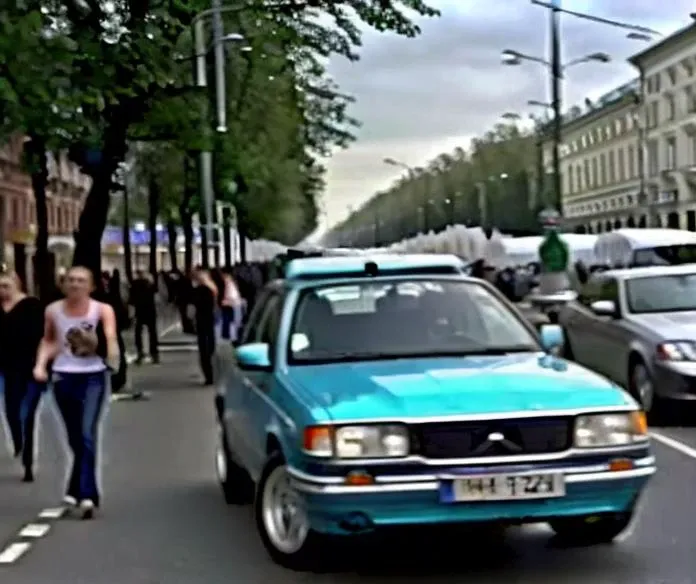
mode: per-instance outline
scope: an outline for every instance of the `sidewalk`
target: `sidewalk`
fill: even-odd
[[[201,387],[201,377],[198,370],[196,352],[163,352],[161,365],[130,366],[129,373],[134,389],[147,391],[152,399],[144,402],[112,402],[108,408],[104,426],[104,448],[102,454],[102,466],[110,477],[108,483],[113,483],[113,473],[107,469],[113,465],[122,466],[123,448],[136,459],[132,461],[136,473],[142,472],[151,475],[162,467],[161,460],[142,458],[141,447],[152,431],[173,433],[170,438],[174,444],[177,440],[177,424],[166,427],[152,423],[170,416],[167,394],[209,393]],[[21,467],[18,461],[12,458],[4,441],[4,432],[0,432],[0,565],[3,559],[2,553],[8,544],[24,540],[17,535],[22,526],[50,523],[50,518],[43,520],[38,517],[41,512],[53,509],[59,514],[69,456],[64,446],[64,429],[50,391],[44,395],[38,416],[38,453],[36,467],[36,481],[30,485],[20,482]],[[178,424],[184,423],[186,408],[177,408]],[[134,423],[138,427],[139,436],[129,435]],[[0,428],[4,428],[4,420],[0,415]],[[210,401],[211,413],[213,408],[211,396]]]

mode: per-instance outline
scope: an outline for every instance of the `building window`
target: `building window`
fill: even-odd
[[[677,72],[676,67],[672,66],[667,69],[667,73],[669,80],[670,85],[673,86],[676,84],[677,80]]]
[[[627,157],[628,161],[627,170],[629,179],[632,179],[636,177],[636,159],[635,148],[633,145],[629,145],[627,151]]]
[[[665,105],[666,103],[666,121],[674,121],[676,116],[675,105],[675,101],[673,96],[669,95],[670,96],[666,96]]]
[[[691,164],[696,165],[696,134],[690,134],[689,137],[689,143],[690,151],[689,155]]]
[[[661,74],[657,73],[654,77],[653,85],[654,91],[658,93],[661,92]]]
[[[598,168],[598,162],[597,157],[592,158],[591,177],[591,183],[593,188],[596,188],[598,185],[598,179],[599,175]]]
[[[576,192],[582,192],[583,188],[582,173],[582,166],[579,164],[577,164],[575,170],[576,188]]]
[[[573,173],[573,169],[572,165],[569,165],[566,172],[566,181],[565,188],[566,194],[573,194],[573,180],[574,178]]]
[[[652,140],[646,144],[647,165],[648,171],[649,176],[655,176],[659,174],[659,166],[658,145],[656,140]]]
[[[592,184],[590,170],[590,162],[586,159],[583,163],[583,168],[584,180],[585,188],[589,190],[592,188]]]
[[[602,153],[600,156],[600,182],[601,186],[607,185],[607,165],[606,154]]]
[[[686,108],[687,113],[696,113],[696,93],[693,85],[686,86],[684,89]]]
[[[666,169],[672,170],[677,168],[677,158],[676,137],[672,136],[666,139]]]
[[[608,177],[610,183],[616,183],[616,168],[615,155],[615,151],[611,150],[608,154]]]
[[[617,166],[618,168],[618,180],[621,182],[626,180],[625,156],[625,153],[623,149],[619,149],[617,152],[618,162]]]

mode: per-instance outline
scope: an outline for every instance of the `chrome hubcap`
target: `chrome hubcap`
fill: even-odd
[[[653,390],[652,381],[646,368],[642,365],[637,365],[634,371],[634,386],[641,403],[645,411],[649,411],[652,407],[653,403]]]
[[[290,479],[284,466],[279,466],[272,471],[265,482],[262,498],[262,517],[265,529],[269,539],[274,547],[285,554],[292,554],[298,552],[305,543],[309,530],[308,521],[302,500],[291,484]]]
[[[221,429],[219,429],[215,455],[216,470],[219,481],[222,483],[226,482],[227,478],[227,463],[223,443],[223,434]]]

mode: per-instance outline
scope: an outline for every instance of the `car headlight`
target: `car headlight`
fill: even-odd
[[[383,425],[355,425],[334,427],[330,426],[312,426],[305,429],[304,436],[304,450],[310,454],[317,456],[349,459],[370,458],[391,458],[408,456],[410,445],[408,428],[404,425],[390,424]]]
[[[671,341],[669,342],[661,343],[657,348],[656,355],[659,360],[668,361],[696,361],[696,347],[693,341]]]
[[[629,445],[648,439],[647,421],[644,413],[640,411],[634,412],[607,414],[596,414],[579,416],[576,420],[574,434],[574,445],[579,448],[591,448]]]

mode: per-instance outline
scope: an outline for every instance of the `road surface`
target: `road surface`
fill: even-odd
[[[215,440],[212,390],[201,386],[193,352],[164,352],[162,365],[140,367],[134,384],[153,391],[150,401],[112,403],[106,424],[103,457],[104,508],[93,522],[51,517],[61,496],[65,456],[60,446],[62,431],[49,398],[42,412],[41,461],[35,485],[20,484],[14,462],[2,451],[0,462],[0,551],[0,582],[11,584],[268,584],[275,582],[286,584],[375,584],[379,583],[478,584],[508,583],[679,584],[696,583],[696,554],[694,550],[694,518],[696,514],[696,428],[660,428],[655,447],[660,468],[647,493],[644,510],[636,529],[618,544],[603,547],[558,549],[545,526],[510,529],[504,539],[474,543],[464,534],[414,532],[399,538],[393,537],[343,549],[332,570],[319,574],[290,573],[269,561],[255,533],[249,508],[225,506],[214,475],[213,452]]]

